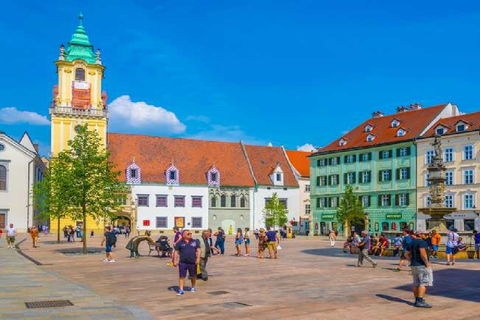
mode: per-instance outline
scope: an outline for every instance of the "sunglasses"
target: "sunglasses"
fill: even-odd
[[[193,233],[187,233],[184,235],[191,235]]]

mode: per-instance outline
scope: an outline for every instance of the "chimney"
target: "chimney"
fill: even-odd
[[[418,103],[414,103],[409,105],[410,110],[417,110],[421,109],[421,105]]]
[[[398,113],[407,111],[408,109],[408,107],[404,106],[399,106],[401,107],[397,107],[396,109]]]
[[[372,117],[375,118],[382,117],[383,115],[384,114],[380,111],[376,111],[372,113]]]

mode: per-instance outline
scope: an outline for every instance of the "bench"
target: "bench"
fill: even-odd
[[[171,257],[172,253],[172,250],[162,250],[159,245],[158,243],[148,243],[149,247],[149,251],[148,255],[149,257],[152,251],[156,251],[159,257],[161,256],[160,253],[163,256],[166,256]]]

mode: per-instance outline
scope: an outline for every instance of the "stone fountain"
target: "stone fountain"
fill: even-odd
[[[431,202],[429,206],[425,208],[419,208],[418,211],[431,217],[431,218],[427,220],[427,229],[436,231],[443,234],[447,231],[446,222],[444,216],[454,212],[458,209],[444,206],[445,194],[445,180],[446,182],[445,173],[446,169],[443,161],[440,136],[436,135],[432,145],[435,151],[432,160],[427,169],[430,177],[427,179],[430,185],[430,192]]]

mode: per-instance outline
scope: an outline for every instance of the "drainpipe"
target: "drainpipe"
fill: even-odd
[[[36,159],[32,159],[28,164],[28,170],[27,189],[27,227],[27,231],[30,225],[29,223],[30,209],[30,194],[31,196],[30,189],[30,184],[31,170],[31,166],[32,162]]]

